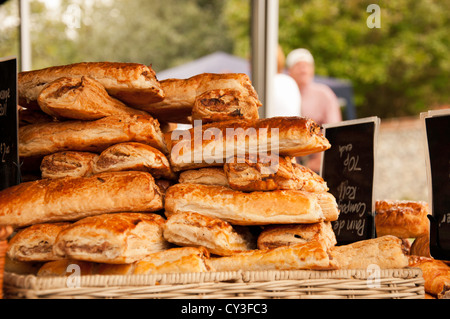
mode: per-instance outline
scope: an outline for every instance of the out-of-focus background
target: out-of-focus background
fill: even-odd
[[[450,36],[450,1],[428,0],[370,1],[352,0],[340,1],[326,0],[278,0],[278,41],[285,54],[299,47],[309,48],[315,59],[317,80],[329,83],[340,98],[343,119],[377,116],[382,119],[377,153],[376,197],[381,198],[427,200],[424,143],[419,118],[421,112],[438,108],[448,108],[450,103]],[[243,0],[27,0],[31,57],[28,68],[35,69],[83,61],[118,61],[151,64],[160,79],[215,70],[219,72],[243,72],[251,74],[252,44],[252,0]],[[14,55],[19,57],[19,66],[26,61],[20,61],[20,14],[20,0],[6,0],[0,6],[0,57]],[[378,4],[380,11],[380,27],[368,27],[369,5]]]

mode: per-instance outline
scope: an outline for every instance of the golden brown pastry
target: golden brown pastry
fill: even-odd
[[[204,167],[221,166],[230,158],[241,155],[260,156],[264,154],[272,154],[271,161],[273,165],[277,164],[278,154],[282,156],[302,156],[323,151],[331,147],[330,143],[322,134],[319,126],[312,120],[301,117],[275,117],[271,118],[245,121],[241,120],[227,121],[207,124],[187,130],[178,130],[165,134],[166,143],[169,149],[172,168],[177,171]]]
[[[252,158],[240,156],[228,161],[224,165],[223,169],[227,177],[229,185],[232,189],[244,191],[267,191],[279,189],[295,189],[312,192],[324,192],[328,191],[327,185],[323,178],[308,168],[297,163],[293,163],[291,157],[279,157],[277,166],[271,163],[271,158],[259,156],[257,160]]]
[[[28,125],[32,124],[45,123],[53,122],[54,120],[53,118],[39,109],[37,110],[30,110],[20,107],[19,106],[18,113],[18,118],[19,122],[18,123],[19,127]]]
[[[225,90],[230,89],[240,92],[246,99],[248,103],[252,103],[259,107],[261,104],[248,76],[240,73],[226,73],[220,74],[206,73],[202,73],[186,79],[166,79],[159,82],[165,94],[164,101],[153,103],[144,106],[140,106],[141,109],[146,111],[163,121],[188,124],[192,121],[191,117],[194,105],[199,96],[206,92],[219,89]]]
[[[41,174],[42,178],[49,178],[51,179],[65,177],[87,177],[93,174],[93,167],[98,155],[94,153],[88,152],[65,151],[63,152],[59,152],[44,156],[40,166]]]
[[[146,172],[129,171],[125,172],[113,172],[94,175],[90,177],[70,177],[55,179],[45,179],[24,183],[10,187],[0,192],[0,225],[10,225],[16,227],[23,227],[39,223],[77,220],[88,216],[125,211],[146,212],[159,210],[163,208],[162,197],[152,175]]]
[[[236,271],[240,270],[245,271],[272,270],[287,270],[310,269],[334,269],[335,267],[326,250],[326,247],[320,242],[312,241],[302,244],[298,244],[290,246],[283,246],[272,249],[260,250],[254,250],[247,252],[238,253],[231,256],[223,257],[211,258],[211,265],[217,271]]]
[[[165,195],[165,213],[167,217],[179,212],[194,212],[214,218],[218,218],[235,225],[256,225],[279,224],[306,223],[316,223],[325,220],[324,213],[320,207],[318,198],[314,193],[310,193],[294,190],[278,190],[270,192],[256,192],[246,193],[232,190],[228,187],[208,185],[184,183],[182,184],[176,184],[168,188]]]
[[[257,242],[258,249],[270,249],[282,246],[289,246],[301,243],[305,243],[311,241],[321,241],[327,248],[331,248],[337,244],[336,238],[330,222],[319,222],[321,223],[307,224],[272,225],[271,225],[264,228],[258,237]]]
[[[45,123],[24,126],[19,128],[19,156],[23,157],[38,156],[43,156],[62,151],[82,151],[99,153],[108,147],[115,144],[125,142],[138,142],[150,145],[167,154],[167,149],[163,139],[163,135],[159,128],[159,122],[150,116],[138,115],[130,116],[110,116],[94,121],[72,121]]]
[[[101,83],[110,95],[120,100],[130,106],[152,103],[160,101],[164,98],[164,93],[153,69],[149,66],[136,63],[106,62],[83,62],[66,65],[55,66],[37,70],[23,72],[19,72],[18,77],[18,90],[19,104],[25,107],[37,107],[37,97],[45,85],[61,77],[75,77],[88,76],[96,80]]]
[[[428,205],[426,202],[414,201],[388,200],[378,200],[375,204],[375,224],[377,236],[392,235],[401,238],[414,238],[429,234],[429,230],[430,224],[427,216],[429,213]]]
[[[38,271],[42,266],[45,262],[22,262],[24,261],[12,260],[6,253],[5,257],[4,272],[12,273],[20,275],[36,275]]]
[[[60,259],[62,260],[51,261],[44,263],[37,272],[36,276],[41,277],[60,276],[83,275],[81,276],[95,274],[98,267],[98,263],[87,262],[87,261],[64,259]]]
[[[192,111],[192,120],[200,120],[204,123],[224,121],[238,119],[251,120],[259,118],[258,108],[261,104],[258,99],[239,90],[229,89],[218,89],[204,92],[195,99]]]
[[[431,235],[427,234],[415,238],[410,248],[410,255],[413,255],[427,257],[431,257],[430,250],[430,236]]]
[[[211,253],[216,255],[225,256],[231,255],[237,252],[251,250],[256,248],[256,240],[248,228],[244,226],[232,226],[227,222],[220,219],[210,217],[196,213],[188,212],[179,212],[168,216],[164,229],[164,238],[171,243],[181,246],[192,246],[196,247],[203,246]]]
[[[437,260],[431,257],[411,256],[409,258],[409,267],[419,267],[422,271],[422,275],[424,279],[425,283],[424,284],[425,292],[437,297],[439,299],[446,298],[450,298],[450,266],[440,260]]]
[[[163,238],[163,230],[165,219],[158,214],[150,213],[144,213],[122,212],[124,213],[104,214],[84,218],[74,223],[60,232],[57,237],[54,244],[53,249],[54,254],[64,258],[102,263],[110,263],[117,264],[132,263],[145,257],[150,253],[167,249],[171,245]]]
[[[394,236],[386,235],[386,236],[365,240],[358,241],[350,244],[339,246],[335,246],[330,249],[331,258],[335,261],[339,269],[367,269],[370,265],[374,264],[378,266],[382,269],[403,268],[408,266],[408,257],[404,254],[402,246],[402,240]]]
[[[102,85],[97,81],[87,76],[80,77],[61,77],[45,85],[39,95],[37,100],[41,110],[47,114],[56,118],[63,119],[95,120],[103,117],[115,115],[132,115],[134,114],[147,115],[147,113],[127,106],[122,102],[110,96]]]
[[[71,224],[67,222],[62,222],[58,223],[48,223],[36,224],[19,230],[12,238],[9,242],[9,246],[6,254],[13,260],[20,261],[30,261],[43,262],[61,259],[61,257],[57,256],[53,253],[53,247],[55,240],[59,233]]]
[[[176,179],[176,175],[172,170],[169,162],[165,155],[160,151],[153,147],[145,144],[134,142],[126,142],[113,145],[109,147],[100,154],[93,166],[94,175],[102,172],[123,171],[127,170],[146,171],[151,173],[154,178]]]
[[[222,168],[214,167],[208,167],[206,168],[202,168],[194,170],[188,170],[180,172],[178,182],[181,183],[189,183],[209,185],[213,185],[224,186],[229,187],[227,176]]]

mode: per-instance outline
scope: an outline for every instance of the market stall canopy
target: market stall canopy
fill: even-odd
[[[200,73],[245,73],[251,78],[251,69],[249,61],[243,58],[224,52],[218,51],[200,58],[175,67],[158,72],[157,75],[158,80],[162,80],[170,78],[187,78]],[[339,99],[342,107],[343,115],[344,119],[352,119],[356,118],[356,113],[353,98],[353,87],[351,82],[347,80],[319,76],[315,76],[315,81],[321,83],[327,84],[332,89]]]

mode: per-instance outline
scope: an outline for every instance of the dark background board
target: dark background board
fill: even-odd
[[[13,57],[0,59],[0,190],[20,183],[20,170],[18,156],[18,148],[17,91],[17,59]]]
[[[447,114],[431,113],[429,117],[424,117],[426,140],[428,156],[428,178],[429,183],[428,187],[429,191],[432,213],[430,217],[430,250],[431,254],[434,258],[450,260],[450,109]]]
[[[321,175],[327,183],[329,190],[336,198],[340,212],[339,220],[332,222],[338,245],[348,244],[356,241],[374,238],[374,215],[373,188],[375,168],[375,147],[378,130],[379,118],[372,117],[356,120],[346,121],[333,125],[324,125],[324,134],[331,144],[331,148],[323,153]]]

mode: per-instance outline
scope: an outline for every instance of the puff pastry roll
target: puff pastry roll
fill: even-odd
[[[162,133],[160,130],[158,121],[148,115],[134,115],[130,116],[109,116],[93,121],[68,121],[37,124],[24,126],[19,128],[19,157],[43,156],[62,151],[81,151],[99,153],[114,144],[125,142],[138,142],[150,145],[165,153],[167,152]]]
[[[41,110],[47,114],[56,118],[61,119],[95,120],[104,117],[114,115],[131,115],[136,114],[145,115],[148,113],[127,106],[122,102],[110,96],[102,85],[97,81],[87,76],[80,77],[65,77],[59,78],[47,84],[40,93],[37,100]]]
[[[220,219],[210,217],[196,213],[188,212],[178,212],[180,213],[171,214],[167,219],[164,229],[164,238],[171,243],[181,246],[193,246],[197,247],[202,246],[206,248],[211,253],[216,255],[225,256],[231,255],[237,252],[251,250],[256,248],[256,240],[248,228],[244,226],[232,226],[227,222]]]
[[[74,275],[75,271],[79,270],[79,275],[92,275],[96,273],[99,264],[86,261],[79,260],[63,259],[47,262],[40,266],[35,276],[41,277],[60,276],[67,276]]]
[[[169,149],[171,165],[175,171],[215,166],[221,166],[234,156],[254,156],[263,154],[272,157],[272,163],[276,165],[278,155],[285,156],[302,156],[323,151],[331,147],[330,143],[322,134],[318,125],[312,120],[301,117],[275,117],[264,119],[241,121],[228,121],[205,124],[200,127],[194,127],[188,130],[175,130],[164,135]]]
[[[163,100],[164,93],[153,69],[149,66],[136,63],[106,62],[83,62],[58,66],[54,66],[42,69],[23,72],[19,72],[18,77],[18,96],[19,104],[26,108],[38,107],[37,98],[45,85],[61,77],[77,77],[88,76],[96,80],[101,83],[110,95],[120,100],[130,106],[153,103]]]
[[[183,212],[193,212],[214,218],[218,218],[226,221],[234,225],[257,225],[303,223],[316,223],[325,220],[324,213],[315,194],[311,193],[294,190],[280,190],[269,192],[256,192],[246,193],[233,190],[227,187],[220,186],[184,183],[186,184],[176,184],[168,188],[165,195],[165,213],[168,218],[174,213]]]
[[[160,151],[150,145],[134,142],[126,142],[113,145],[104,150],[95,161],[93,165],[93,171],[95,174],[104,172],[132,170],[139,171],[146,171],[152,174],[154,178],[176,179],[176,175],[172,170],[169,162],[166,156]]]
[[[198,96],[195,100],[192,111],[192,120],[200,120],[204,123],[224,121],[237,119],[252,120],[259,118],[258,108],[261,104],[258,99],[251,95],[245,94],[239,90],[227,89],[218,89],[216,90],[207,91]]]
[[[94,163],[98,157],[97,153],[85,152],[65,151],[67,152],[59,152],[45,156],[44,157],[41,163],[40,168],[42,178],[49,178],[51,179],[65,177],[87,177],[93,174]]]
[[[347,245],[335,246],[330,249],[330,254],[340,269],[367,269],[367,267],[373,264],[377,265],[382,269],[386,269],[403,268],[408,266],[408,258],[404,253],[402,245],[402,240],[394,236],[387,235],[381,237],[365,240],[358,241]]]
[[[416,201],[388,200],[378,200],[375,204],[375,224],[377,236],[392,235],[401,238],[414,238],[428,235],[430,224],[427,216],[429,213],[428,205],[426,202]]]
[[[222,168],[213,167],[209,168],[202,168],[194,170],[188,170],[180,172],[178,182],[181,183],[189,183],[209,185],[213,185],[224,186],[229,187],[227,176]]]
[[[52,248],[55,255],[66,258],[101,263],[111,263],[115,264],[132,263],[145,257],[152,252],[159,251],[169,248],[170,244],[163,238],[163,230],[165,219],[158,214],[150,213],[142,213],[122,212],[124,213],[107,214],[103,214],[95,216],[87,217],[76,222],[59,233]]]
[[[323,269],[336,269],[336,267],[330,259],[325,247],[322,243],[316,241],[312,241],[302,244],[298,244],[290,246],[283,246],[272,249],[260,250],[254,250],[247,252],[242,252],[231,256],[223,257],[211,258],[211,264],[215,271],[237,271],[241,270],[246,271],[276,270]]]
[[[163,206],[162,196],[151,174],[146,172],[127,171],[125,172],[112,172],[99,174],[88,177],[68,177],[56,179],[44,179],[23,183],[8,188],[0,192],[0,225],[10,225],[14,227],[23,227],[38,223],[66,221],[72,221],[95,215],[125,211],[145,212],[161,210]]]
[[[62,258],[53,254],[53,246],[59,232],[68,227],[71,223],[65,222],[59,223],[45,223],[33,225],[19,230],[11,239],[8,244],[9,244],[7,254],[12,260],[31,262],[29,261],[42,262],[61,259]]]
[[[337,243],[335,234],[332,228],[331,222],[319,222],[321,223],[307,224],[274,225],[270,225],[264,228],[258,237],[257,242],[258,249],[270,249],[282,246],[287,246],[314,241],[320,241],[328,248],[335,246]]]
[[[278,157],[278,164],[272,165],[270,157],[258,157],[258,159],[254,159],[242,156],[226,162],[223,168],[228,180],[228,184],[232,189],[244,191],[269,191],[279,189],[294,189],[312,192],[324,192],[328,191],[327,185],[323,178],[308,168],[299,164],[292,162],[291,157]]]
[[[160,81],[161,88],[163,89],[165,96],[161,102],[152,103],[144,106],[140,105],[140,109],[145,110],[162,121],[188,124],[192,122],[191,116],[193,111],[194,106],[197,100],[197,108],[196,115],[203,110],[203,112],[207,112],[208,107],[202,106],[200,96],[206,92],[213,91],[217,92],[209,94],[217,94],[218,90],[233,90],[239,92],[241,99],[245,96],[245,102],[250,109],[247,113],[252,113],[251,109],[255,106],[259,107],[261,104],[248,76],[242,73],[225,73],[221,74],[209,73],[202,73],[186,79],[168,79]],[[221,112],[214,112],[210,109],[209,114],[217,113],[228,114],[230,110],[221,110]],[[231,113],[236,109],[236,107],[224,105],[225,109],[231,109]],[[209,104],[218,103],[210,99]],[[241,101],[241,109],[242,107],[243,101]]]

